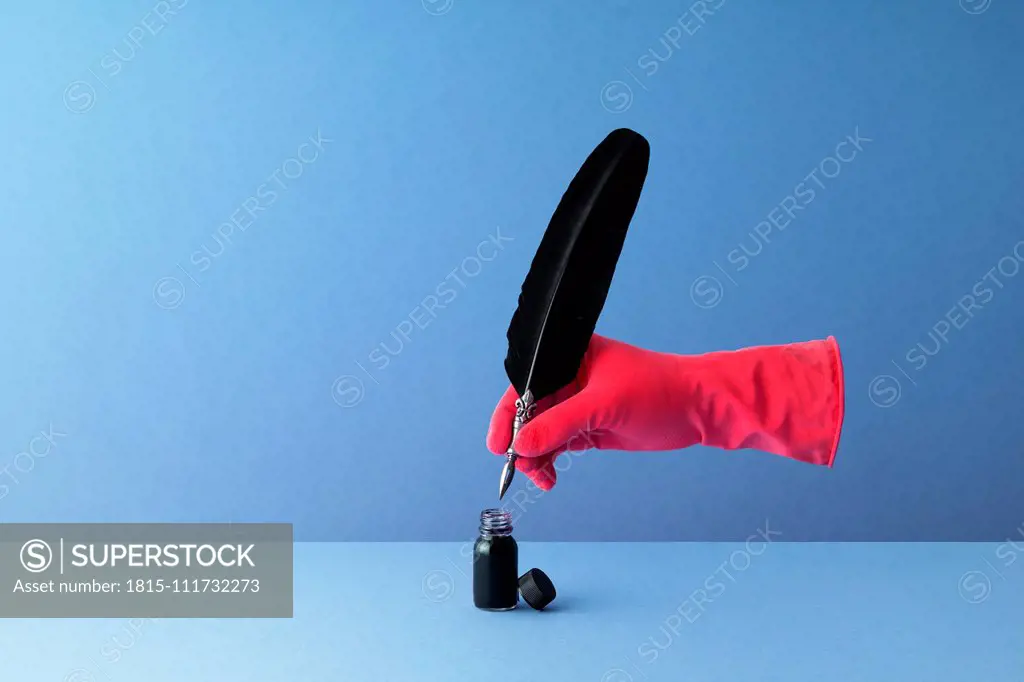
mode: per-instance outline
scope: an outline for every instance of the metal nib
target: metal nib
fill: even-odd
[[[516,455],[509,454],[507,460],[502,470],[500,482],[499,495],[499,500],[501,500],[511,484],[515,473],[515,465]]]
[[[507,453],[507,460],[502,470],[499,491],[499,500],[501,500],[508,489],[514,477],[516,460],[519,456],[514,449],[514,443],[517,435],[521,428],[533,415],[536,405],[531,392],[528,388],[516,402],[516,414],[513,421],[511,438]]]

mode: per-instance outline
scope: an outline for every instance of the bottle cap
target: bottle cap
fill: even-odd
[[[519,588],[521,596],[531,607],[537,610],[542,610],[556,598],[556,591],[554,585],[545,573],[539,569],[532,568],[519,578]]]

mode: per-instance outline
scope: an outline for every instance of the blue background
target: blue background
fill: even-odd
[[[335,679],[365,682],[458,680],[610,682],[732,682],[739,680],[802,682],[862,680],[951,682],[1018,679],[1024,658],[1020,643],[1020,615],[1024,605],[1024,525],[1009,544],[812,544],[634,543],[521,543],[520,568],[541,566],[560,592],[548,611],[536,612],[523,605],[508,613],[481,612],[472,607],[469,559],[459,543],[304,543],[296,546],[294,620],[21,620],[2,623],[5,679],[59,682],[112,682],[232,679],[256,682]]]
[[[769,516],[795,540],[1002,540],[1021,522],[1024,364],[1019,358],[1024,277],[1003,275],[980,310],[940,339],[931,331],[1024,237],[1024,96],[1020,87],[1024,6],[1013,2],[744,3],[728,0],[698,22],[682,3],[571,2],[538,4],[305,2],[290,6],[176,1],[162,20],[141,0],[78,8],[54,0],[8,6],[0,33],[7,97],[0,113],[4,225],[0,233],[0,452],[2,521],[294,521],[298,540],[462,540],[471,535],[480,509],[493,504],[501,461],[484,450],[486,423],[503,388],[504,333],[535,247],[563,190],[588,152],[614,127],[633,127],[653,145],[650,173],[598,332],[655,350],[694,353],[837,336],[846,362],[847,420],[835,469],[828,471],[756,452],[590,453],[574,458],[549,495],[514,484],[530,498],[516,535],[525,540],[735,540]],[[832,174],[791,224],[757,245],[754,229],[815,169]],[[252,225],[218,246],[217,228],[268,185],[278,194]],[[827,157],[856,131],[871,141],[836,173]],[[285,165],[317,131],[328,140],[311,163]],[[432,318],[414,311],[432,294],[447,302]],[[754,255],[742,270],[730,256],[744,246]],[[500,232],[502,250],[479,247]],[[52,427],[55,446],[33,438]]]

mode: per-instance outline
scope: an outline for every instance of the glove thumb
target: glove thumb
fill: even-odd
[[[597,404],[585,390],[544,411],[526,423],[516,437],[514,450],[523,457],[539,457],[567,449],[580,450],[589,448],[589,432],[594,427]]]

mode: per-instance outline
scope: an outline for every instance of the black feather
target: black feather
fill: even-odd
[[[646,138],[631,130],[619,129],[609,134],[592,152],[576,174],[553,214],[523,285],[507,334],[509,346],[504,365],[510,382],[521,397],[528,388],[536,401],[551,395],[575,379],[603,308],[630,222],[637,206],[648,169],[650,149]]]

